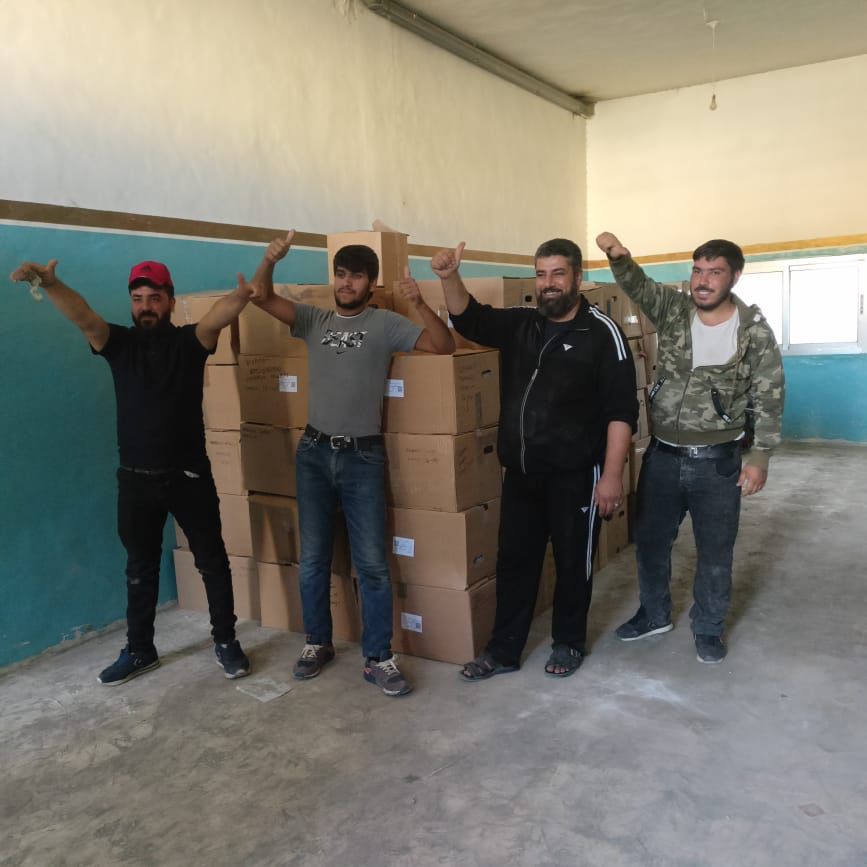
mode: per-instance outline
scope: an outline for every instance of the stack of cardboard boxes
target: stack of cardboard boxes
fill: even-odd
[[[238,323],[234,323],[221,333],[215,353],[208,358],[204,376],[203,407],[206,430],[206,447],[220,501],[222,531],[232,571],[236,613],[240,619],[260,620],[258,576],[253,551],[247,489],[241,472],[240,437],[241,414],[238,386]],[[207,612],[208,608],[203,582],[196,568],[186,539],[180,527],[176,526],[178,548],[173,551],[180,607]],[[198,322],[223,292],[178,296],[172,320],[178,326]]]

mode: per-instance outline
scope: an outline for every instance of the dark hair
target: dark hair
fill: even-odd
[[[543,258],[553,256],[562,256],[568,259],[572,267],[575,272],[581,272],[583,259],[581,249],[572,241],[567,239],[557,238],[545,242],[537,248],[534,258],[536,260]]]
[[[730,241],[722,239],[712,239],[699,246],[693,253],[693,262],[703,258],[708,260],[712,260],[719,257],[724,258],[734,274],[743,271],[745,260],[742,249],[736,244]]]
[[[129,291],[130,295],[136,288],[143,286],[147,286],[158,291],[164,291],[169,298],[174,298],[174,288],[172,284],[164,285],[159,285],[152,280],[145,278],[141,278],[132,282],[129,286]]]
[[[364,245],[349,245],[343,247],[335,254],[333,262],[333,272],[336,274],[338,268],[343,268],[351,272],[362,272],[366,274],[371,284],[375,284],[379,275],[379,260],[375,252],[370,248]]]

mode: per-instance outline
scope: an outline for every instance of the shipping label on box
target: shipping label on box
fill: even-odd
[[[390,370],[383,413],[383,430],[390,432],[433,434],[442,433],[457,434],[497,424],[499,414],[499,353],[495,350],[459,350],[453,355],[437,355],[422,353],[401,353],[394,356]]]
[[[241,408],[243,421],[289,428],[303,428],[307,422],[308,380],[307,357],[281,357],[240,355],[239,360]]]

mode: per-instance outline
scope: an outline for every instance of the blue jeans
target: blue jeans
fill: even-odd
[[[741,491],[737,484],[741,468],[740,449],[736,450],[732,456],[716,460],[685,457],[662,451],[651,444],[644,457],[638,486],[635,533],[636,553],[641,604],[652,623],[669,623],[671,616],[671,551],[680,525],[688,510],[691,516],[697,553],[697,564],[694,579],[694,603],[690,611],[693,634],[722,635],[731,595],[733,551],[738,529],[741,498]]]
[[[333,449],[327,440],[317,444],[305,433],[299,444],[296,456],[297,488],[301,540],[300,569],[300,588],[307,641],[312,644],[330,644],[332,640],[332,622],[330,604],[330,583],[336,512],[339,502],[346,517],[352,558],[359,575],[363,619],[362,650],[366,658],[386,659],[391,655],[392,621],[392,591],[386,551],[385,452],[382,443],[365,449]]]

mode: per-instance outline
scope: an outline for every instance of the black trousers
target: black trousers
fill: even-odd
[[[496,609],[495,625],[487,650],[502,664],[518,664],[527,640],[533,617],[547,543],[551,539],[557,575],[552,617],[553,644],[564,644],[584,652],[586,641],[587,618],[592,592],[592,563],[601,525],[594,499],[595,486],[601,470],[596,466],[588,469],[548,475],[527,475],[507,468],[503,483],[497,566]]]
[[[146,475],[121,468],[117,471],[118,487],[118,533],[127,553],[127,606],[128,644],[134,653],[148,653],[154,648],[154,624],[159,588],[159,577],[163,532],[167,516],[174,515],[188,539],[195,563],[203,578],[208,600],[214,641],[225,643],[234,640],[236,621],[230,567],[221,533],[219,503],[213,479],[209,471],[199,472],[194,478],[180,470],[154,475]]]

